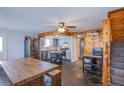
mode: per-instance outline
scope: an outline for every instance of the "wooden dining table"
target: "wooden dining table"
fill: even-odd
[[[60,66],[47,62],[38,60],[39,59],[29,58],[23,58],[19,59],[11,61],[6,61],[1,63],[1,65],[7,75],[11,82],[11,85],[20,85],[18,86],[25,85],[35,85],[33,86],[37,85],[35,86],[39,85],[43,85],[44,83],[44,75],[48,72],[52,70],[56,69]]]

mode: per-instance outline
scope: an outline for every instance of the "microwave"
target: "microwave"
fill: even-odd
[[[92,50],[92,54],[96,56],[102,56],[103,54],[103,49],[101,48],[93,48]]]

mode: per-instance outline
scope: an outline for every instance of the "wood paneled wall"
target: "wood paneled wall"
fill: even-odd
[[[120,8],[122,9],[115,10],[111,12],[109,12],[110,26],[111,24],[112,38],[114,40],[124,40],[124,8]]]
[[[102,37],[103,35],[101,34],[103,34],[101,29],[97,31],[98,35],[98,36],[93,35],[94,32],[96,32],[96,30],[89,30],[84,32],[84,55],[92,55],[92,49],[95,48],[102,48],[103,46],[103,42]]]
[[[97,32],[99,32],[99,35],[98,36],[94,38],[91,34],[91,37],[89,33],[91,33],[95,31],[93,30],[85,31],[84,34],[84,46],[85,44],[84,49],[84,55],[92,55],[92,48],[103,48],[103,59],[102,74],[102,81],[103,85],[109,85],[111,81],[111,79],[110,74],[111,76],[110,69],[110,50],[111,42],[110,44],[111,40],[111,32],[110,25],[110,21],[111,20],[107,19],[103,21],[103,28]]]

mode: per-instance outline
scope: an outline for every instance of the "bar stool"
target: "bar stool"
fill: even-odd
[[[61,71],[56,69],[56,70],[51,71],[46,74],[51,77],[51,85],[54,86],[61,86]]]

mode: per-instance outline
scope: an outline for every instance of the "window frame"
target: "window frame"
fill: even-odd
[[[3,36],[0,35],[0,52],[3,52]]]

